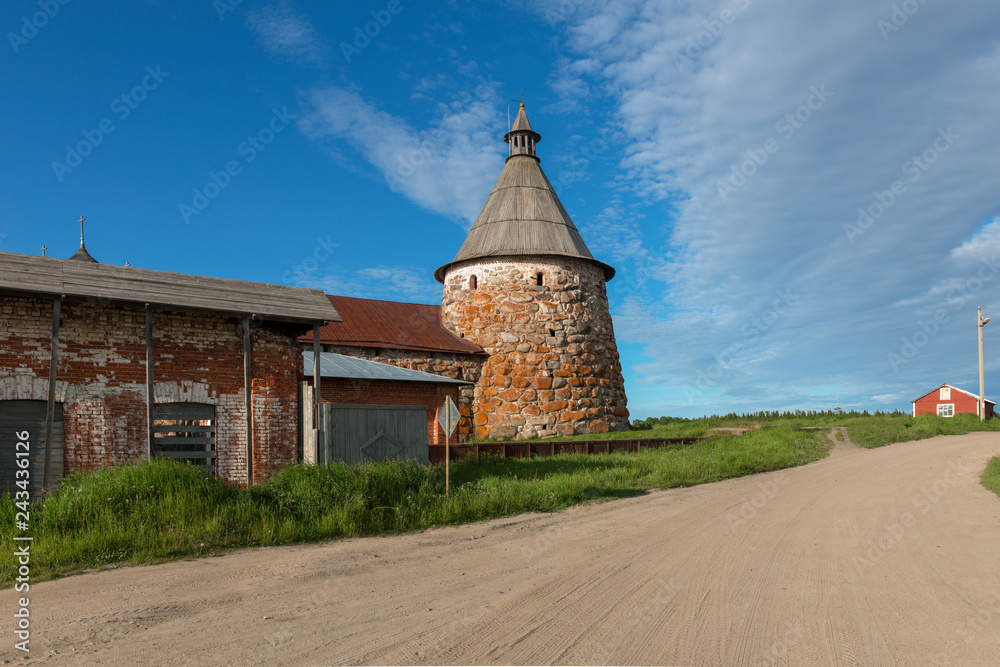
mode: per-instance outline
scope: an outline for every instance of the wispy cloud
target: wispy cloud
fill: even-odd
[[[554,25],[562,31],[570,61],[559,66],[553,88],[566,101],[586,90],[614,96],[615,120],[624,133],[623,148],[616,156],[618,197],[648,202],[647,217],[668,217],[665,240],[648,223],[639,228],[615,210],[595,223],[617,237],[597,244],[619,259],[619,278],[640,274],[653,277],[617,294],[615,325],[620,342],[642,346],[648,362],[625,370],[633,378],[656,378],[629,396],[637,414],[764,408],[779,403],[809,407],[866,406],[873,398],[906,395],[940,379],[943,368],[960,375],[977,358],[962,324],[975,303],[957,301],[953,290],[974,287],[981,262],[1000,248],[999,201],[990,174],[1000,169],[1000,134],[993,110],[1000,104],[1000,90],[989,83],[1000,66],[1000,6],[973,2],[960,12],[930,2],[887,42],[876,25],[892,6],[855,0],[828,6],[784,0],[765,3],[731,0],[714,5],[634,1],[576,4]],[[891,373],[888,359],[943,303],[949,318],[898,374]],[[875,202],[884,209],[852,244],[843,229]],[[776,293],[787,288],[799,296],[798,303],[767,322]],[[723,199],[718,184],[741,169],[745,183]],[[717,377],[701,394],[684,393],[710,371]],[[975,298],[1000,311],[995,289],[981,289]],[[704,46],[680,68],[676,63],[693,39]],[[535,5],[540,16],[568,5],[553,0]],[[936,139],[949,128],[960,137],[946,147]],[[963,44],[944,56],[936,44]],[[817,89],[828,91],[822,104],[814,96]],[[900,194],[886,195],[897,181]]]
[[[410,301],[429,303],[439,303],[442,297],[442,286],[431,278],[425,267],[399,266],[382,266],[349,269],[337,268],[301,278],[299,285],[322,289],[329,294],[342,295],[363,298]]]
[[[387,189],[400,193],[425,209],[454,219],[468,227],[479,213],[502,166],[502,143],[503,123],[498,112],[497,94],[490,82],[484,81],[470,93],[446,102],[435,102],[436,119],[423,128],[415,128],[408,122],[383,110],[356,91],[334,86],[317,89],[308,94],[306,112],[299,124],[305,135],[315,140],[343,140],[375,169],[386,182]]]
[[[288,3],[283,1],[277,4],[271,4],[249,12],[247,16],[247,24],[256,33],[261,44],[270,54],[282,57],[305,64],[321,64],[328,52],[328,48],[306,16],[295,13]]]
[[[959,262],[968,264],[977,262],[984,257],[991,257],[1000,253],[1000,217],[996,217],[987,223],[970,238],[950,253],[950,257]]]

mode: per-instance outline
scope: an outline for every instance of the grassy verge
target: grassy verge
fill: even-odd
[[[644,429],[626,432],[603,434],[599,436],[574,436],[566,439],[587,439],[695,437],[707,434],[714,428],[759,426],[783,429],[808,427],[819,428],[839,426],[847,427],[849,438],[858,446],[872,448],[894,443],[928,438],[940,435],[958,435],[976,431],[1000,431],[1000,417],[981,422],[976,415],[960,414],[950,418],[944,418],[933,415],[922,415],[915,418],[899,412],[873,414],[852,412],[840,414],[826,413],[773,413],[763,412],[754,414],[717,416],[696,419],[661,418],[648,420]]]
[[[817,433],[787,429],[762,429],[742,436],[711,438],[692,445],[606,455],[561,455],[543,458],[463,460],[452,465],[452,496],[444,497],[443,465],[427,467],[405,462],[322,468],[304,465],[289,466],[265,484],[249,489],[236,488],[180,463],[163,459],[67,477],[58,491],[31,507],[32,535],[31,575],[34,582],[87,569],[217,554],[233,548],[307,542],[352,536],[385,534],[488,519],[534,511],[553,511],[575,504],[638,494],[647,489],[687,486],[803,464],[825,455],[827,440]],[[16,574],[13,540],[15,506],[8,496],[0,499],[0,585],[10,586]]]
[[[912,419],[904,413],[832,412],[805,412],[783,413],[767,411],[740,415],[733,414],[694,418],[661,417],[633,421],[632,430],[598,434],[586,434],[554,438],[558,440],[604,440],[645,438],[685,438],[712,435],[711,430],[717,428],[752,427],[773,427],[782,429],[831,427],[838,426],[869,425],[874,427]],[[510,439],[484,439],[472,441],[481,443],[514,442]],[[1000,430],[1000,420],[996,420],[996,428]],[[535,439],[541,443],[545,440]]]
[[[1000,457],[996,457],[989,462],[981,477],[982,484],[988,489],[1000,496]]]
[[[981,422],[976,415],[960,414],[950,418],[944,418],[933,415],[922,415],[917,417],[897,416],[887,416],[870,420],[859,419],[846,422],[849,436],[856,445],[868,448],[878,447],[893,443],[923,439],[943,435],[959,435],[975,431],[1000,431],[1000,419],[995,418]]]

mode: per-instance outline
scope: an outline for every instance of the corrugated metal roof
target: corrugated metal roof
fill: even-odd
[[[440,282],[444,282],[444,274],[451,265],[466,260],[497,256],[551,255],[573,257],[585,260],[601,267],[608,281],[616,274],[614,268],[594,258],[541,168],[537,156],[526,154],[515,154],[508,157],[504,167],[484,206],[453,261],[437,269],[433,275]],[[517,132],[537,134],[530,127],[522,107],[515,122],[515,126],[508,135]]]
[[[375,380],[410,381],[461,384],[473,384],[471,382],[398,367],[333,353],[322,352],[320,358],[320,368],[321,378],[337,378]],[[313,351],[304,351],[303,355],[304,371],[307,377],[313,377]]]
[[[320,343],[366,347],[471,353],[485,353],[481,347],[454,334],[441,324],[440,306],[366,299],[332,295],[327,295],[328,300],[340,315],[342,321],[330,323],[320,328]],[[312,343],[312,336],[310,332],[299,339],[304,343]]]
[[[0,292],[36,296],[58,296],[107,299],[112,302],[146,304],[159,308],[230,314],[239,316],[256,315],[259,319],[311,323],[340,320],[339,315],[321,290],[301,288],[117,266],[87,262],[0,252]]]

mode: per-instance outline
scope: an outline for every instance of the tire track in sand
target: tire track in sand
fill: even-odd
[[[224,557],[87,574],[32,586],[32,653],[29,661],[0,645],[0,659],[18,658],[19,664],[345,664],[482,663],[730,665],[930,664],[995,665],[1000,644],[1000,555],[1000,501],[977,482],[988,458],[1000,454],[1000,434],[979,432],[864,450],[836,440],[827,459],[779,473],[669,490],[549,515],[526,515],[485,523],[397,536],[240,552]],[[765,488],[773,490],[739,523],[729,519]],[[537,549],[537,535],[558,535],[532,559],[525,558],[521,548]],[[16,592],[0,591],[0,606],[12,608]]]

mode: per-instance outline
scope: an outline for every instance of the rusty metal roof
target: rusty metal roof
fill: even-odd
[[[441,324],[440,306],[367,299],[332,295],[326,296],[343,321],[332,322],[320,328],[320,343],[352,346],[454,352],[472,354],[481,354],[485,351],[473,342],[458,337]],[[312,343],[312,333],[300,337],[303,343]]]

